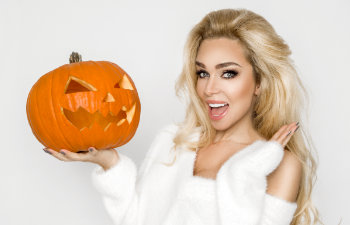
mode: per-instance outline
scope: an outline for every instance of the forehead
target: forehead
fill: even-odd
[[[235,62],[241,65],[247,64],[248,62],[246,58],[244,49],[242,45],[239,40],[235,40],[227,38],[214,38],[212,39],[206,39],[202,41],[199,47],[197,54],[196,61],[200,62],[208,66],[216,65],[220,63],[227,62]]]

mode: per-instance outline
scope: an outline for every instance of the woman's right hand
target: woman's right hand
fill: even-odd
[[[62,161],[74,161],[89,162],[97,164],[101,166],[105,171],[112,167],[119,161],[119,157],[118,152],[114,149],[108,149],[98,150],[93,147],[89,147],[89,151],[72,152],[68,150],[64,149],[62,149],[58,152],[52,149],[48,148],[44,148],[44,151],[50,154],[56,158]]]

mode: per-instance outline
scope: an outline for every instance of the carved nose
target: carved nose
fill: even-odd
[[[103,101],[106,102],[115,102],[115,100],[113,96],[108,92],[106,96],[104,97]]]

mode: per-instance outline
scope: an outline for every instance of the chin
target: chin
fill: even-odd
[[[211,120],[211,124],[214,129],[218,131],[224,131],[228,129],[234,125],[236,123],[230,123],[223,121],[215,121]]]

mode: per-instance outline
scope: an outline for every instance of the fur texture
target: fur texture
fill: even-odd
[[[92,173],[92,181],[97,190],[101,193],[104,204],[115,225],[186,225],[203,225],[207,224],[214,225],[289,225],[297,206],[295,202],[289,202],[266,193],[266,176],[278,166],[283,157],[284,152],[282,147],[279,143],[271,141],[257,141],[241,150],[226,161],[220,169],[215,180],[201,177],[193,176],[193,169],[196,153],[184,148],[176,149],[177,157],[175,163],[171,166],[163,165],[173,158],[171,150],[173,137],[178,128],[175,124],[171,124],[160,131],[151,145],[138,171],[134,162],[127,156],[119,152],[120,160],[115,166],[105,171],[98,165]],[[195,140],[199,138],[199,132],[192,135]]]

